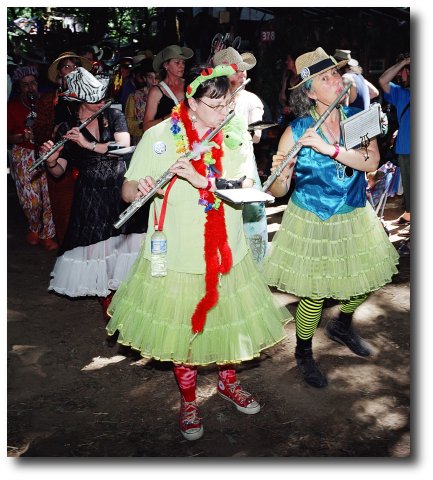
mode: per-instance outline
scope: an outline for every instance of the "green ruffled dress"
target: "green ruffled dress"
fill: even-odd
[[[224,209],[229,244],[233,255],[233,265],[229,273],[220,277],[219,301],[208,313],[203,331],[194,336],[191,326],[191,318],[205,291],[204,228],[206,217],[203,206],[198,204],[199,192],[186,181],[178,179],[169,193],[164,230],[167,236],[168,272],[166,277],[152,278],[150,264],[150,239],[154,230],[153,221],[154,207],[160,213],[162,199],[156,196],[150,209],[148,232],[145,242],[126,282],[120,286],[113,298],[108,312],[111,318],[106,328],[109,334],[119,331],[118,341],[139,351],[142,356],[159,360],[194,365],[222,364],[237,363],[258,357],[262,351],[286,338],[284,325],[293,318],[288,310],[278,304],[256,267],[249,251],[242,225],[242,210],[225,204]],[[147,175],[157,178],[171,166],[179,155],[170,130],[170,119],[148,130],[137,147],[126,177],[137,180]],[[223,178],[238,178],[249,174],[252,167],[249,158],[241,149],[236,150],[224,149]]]
[[[263,265],[263,274],[268,285],[277,287],[281,291],[288,292],[300,297],[345,299],[374,291],[391,282],[392,277],[397,271],[396,265],[399,261],[399,255],[387,236],[381,223],[368,202],[364,208],[357,208],[348,213],[336,214],[324,221],[306,209],[300,208],[290,200],[282,220],[280,228],[273,238],[270,252]]]

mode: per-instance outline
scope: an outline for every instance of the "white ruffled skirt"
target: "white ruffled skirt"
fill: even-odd
[[[126,280],[130,270],[136,259],[146,234],[132,233],[134,234],[116,236],[89,246],[77,247],[66,252],[58,258],[51,273],[52,278],[48,289],[69,297],[92,296],[106,297],[114,290],[118,289],[119,285]]]

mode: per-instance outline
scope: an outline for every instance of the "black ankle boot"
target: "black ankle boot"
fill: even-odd
[[[313,358],[312,353],[312,349],[300,349],[296,348],[295,352],[295,356],[298,368],[300,371],[305,382],[311,386],[317,388],[321,388],[326,387],[328,383],[326,378],[319,369]]]
[[[356,334],[351,325],[351,314],[346,314],[341,312],[339,318],[331,320],[328,323],[325,330],[327,336],[331,339],[341,344],[345,345],[354,353],[359,356],[365,357],[370,355],[371,351],[368,345],[360,336]]]

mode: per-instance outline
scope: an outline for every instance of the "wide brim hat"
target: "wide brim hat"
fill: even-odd
[[[161,51],[154,57],[153,62],[153,67],[156,73],[159,71],[163,63],[168,61],[172,59],[178,59],[187,60],[193,57],[194,53],[193,50],[187,47],[181,47],[177,45],[170,45]]]
[[[228,47],[228,48],[221,50],[214,54],[212,61],[214,66],[225,64],[226,65],[230,65],[235,64],[239,71],[245,71],[250,69],[254,67],[257,62],[255,56],[251,53],[248,52],[240,54],[237,50],[232,47]]]
[[[48,77],[51,82],[57,83],[58,73],[58,65],[63,59],[72,58],[77,58],[81,61],[82,67],[91,72],[93,66],[93,62],[88,59],[70,51],[68,51],[63,53],[52,63],[48,69]]]
[[[308,52],[298,57],[295,62],[296,71],[298,75],[299,82],[288,90],[292,90],[297,88],[309,80],[324,72],[333,68],[340,68],[348,63],[347,59],[339,62],[329,55],[319,46],[317,49],[311,52]]]
[[[67,90],[59,95],[63,97],[67,100],[85,103],[99,103],[105,98],[107,91],[109,80],[108,78],[97,78],[84,68],[82,67],[78,67],[66,76]]]
[[[347,60],[347,64],[350,66],[358,66],[359,62],[355,59],[351,57],[351,50],[348,50],[336,49],[333,56],[337,61],[342,60]]]

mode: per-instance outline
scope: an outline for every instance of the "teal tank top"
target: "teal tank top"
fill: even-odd
[[[310,211],[324,221],[338,213],[345,213],[359,207],[366,207],[366,190],[367,184],[365,172],[353,169],[353,175],[349,176],[344,173],[344,166],[330,157],[319,153],[308,147],[303,147],[298,153],[295,168],[295,189],[291,200],[299,207]],[[307,116],[295,119],[291,124],[295,144],[306,130],[314,125],[314,119],[308,114]],[[345,116],[349,117],[359,112],[358,108],[341,107],[344,111]],[[318,130],[319,134],[324,138],[322,132]],[[340,145],[344,142],[340,138]]]

